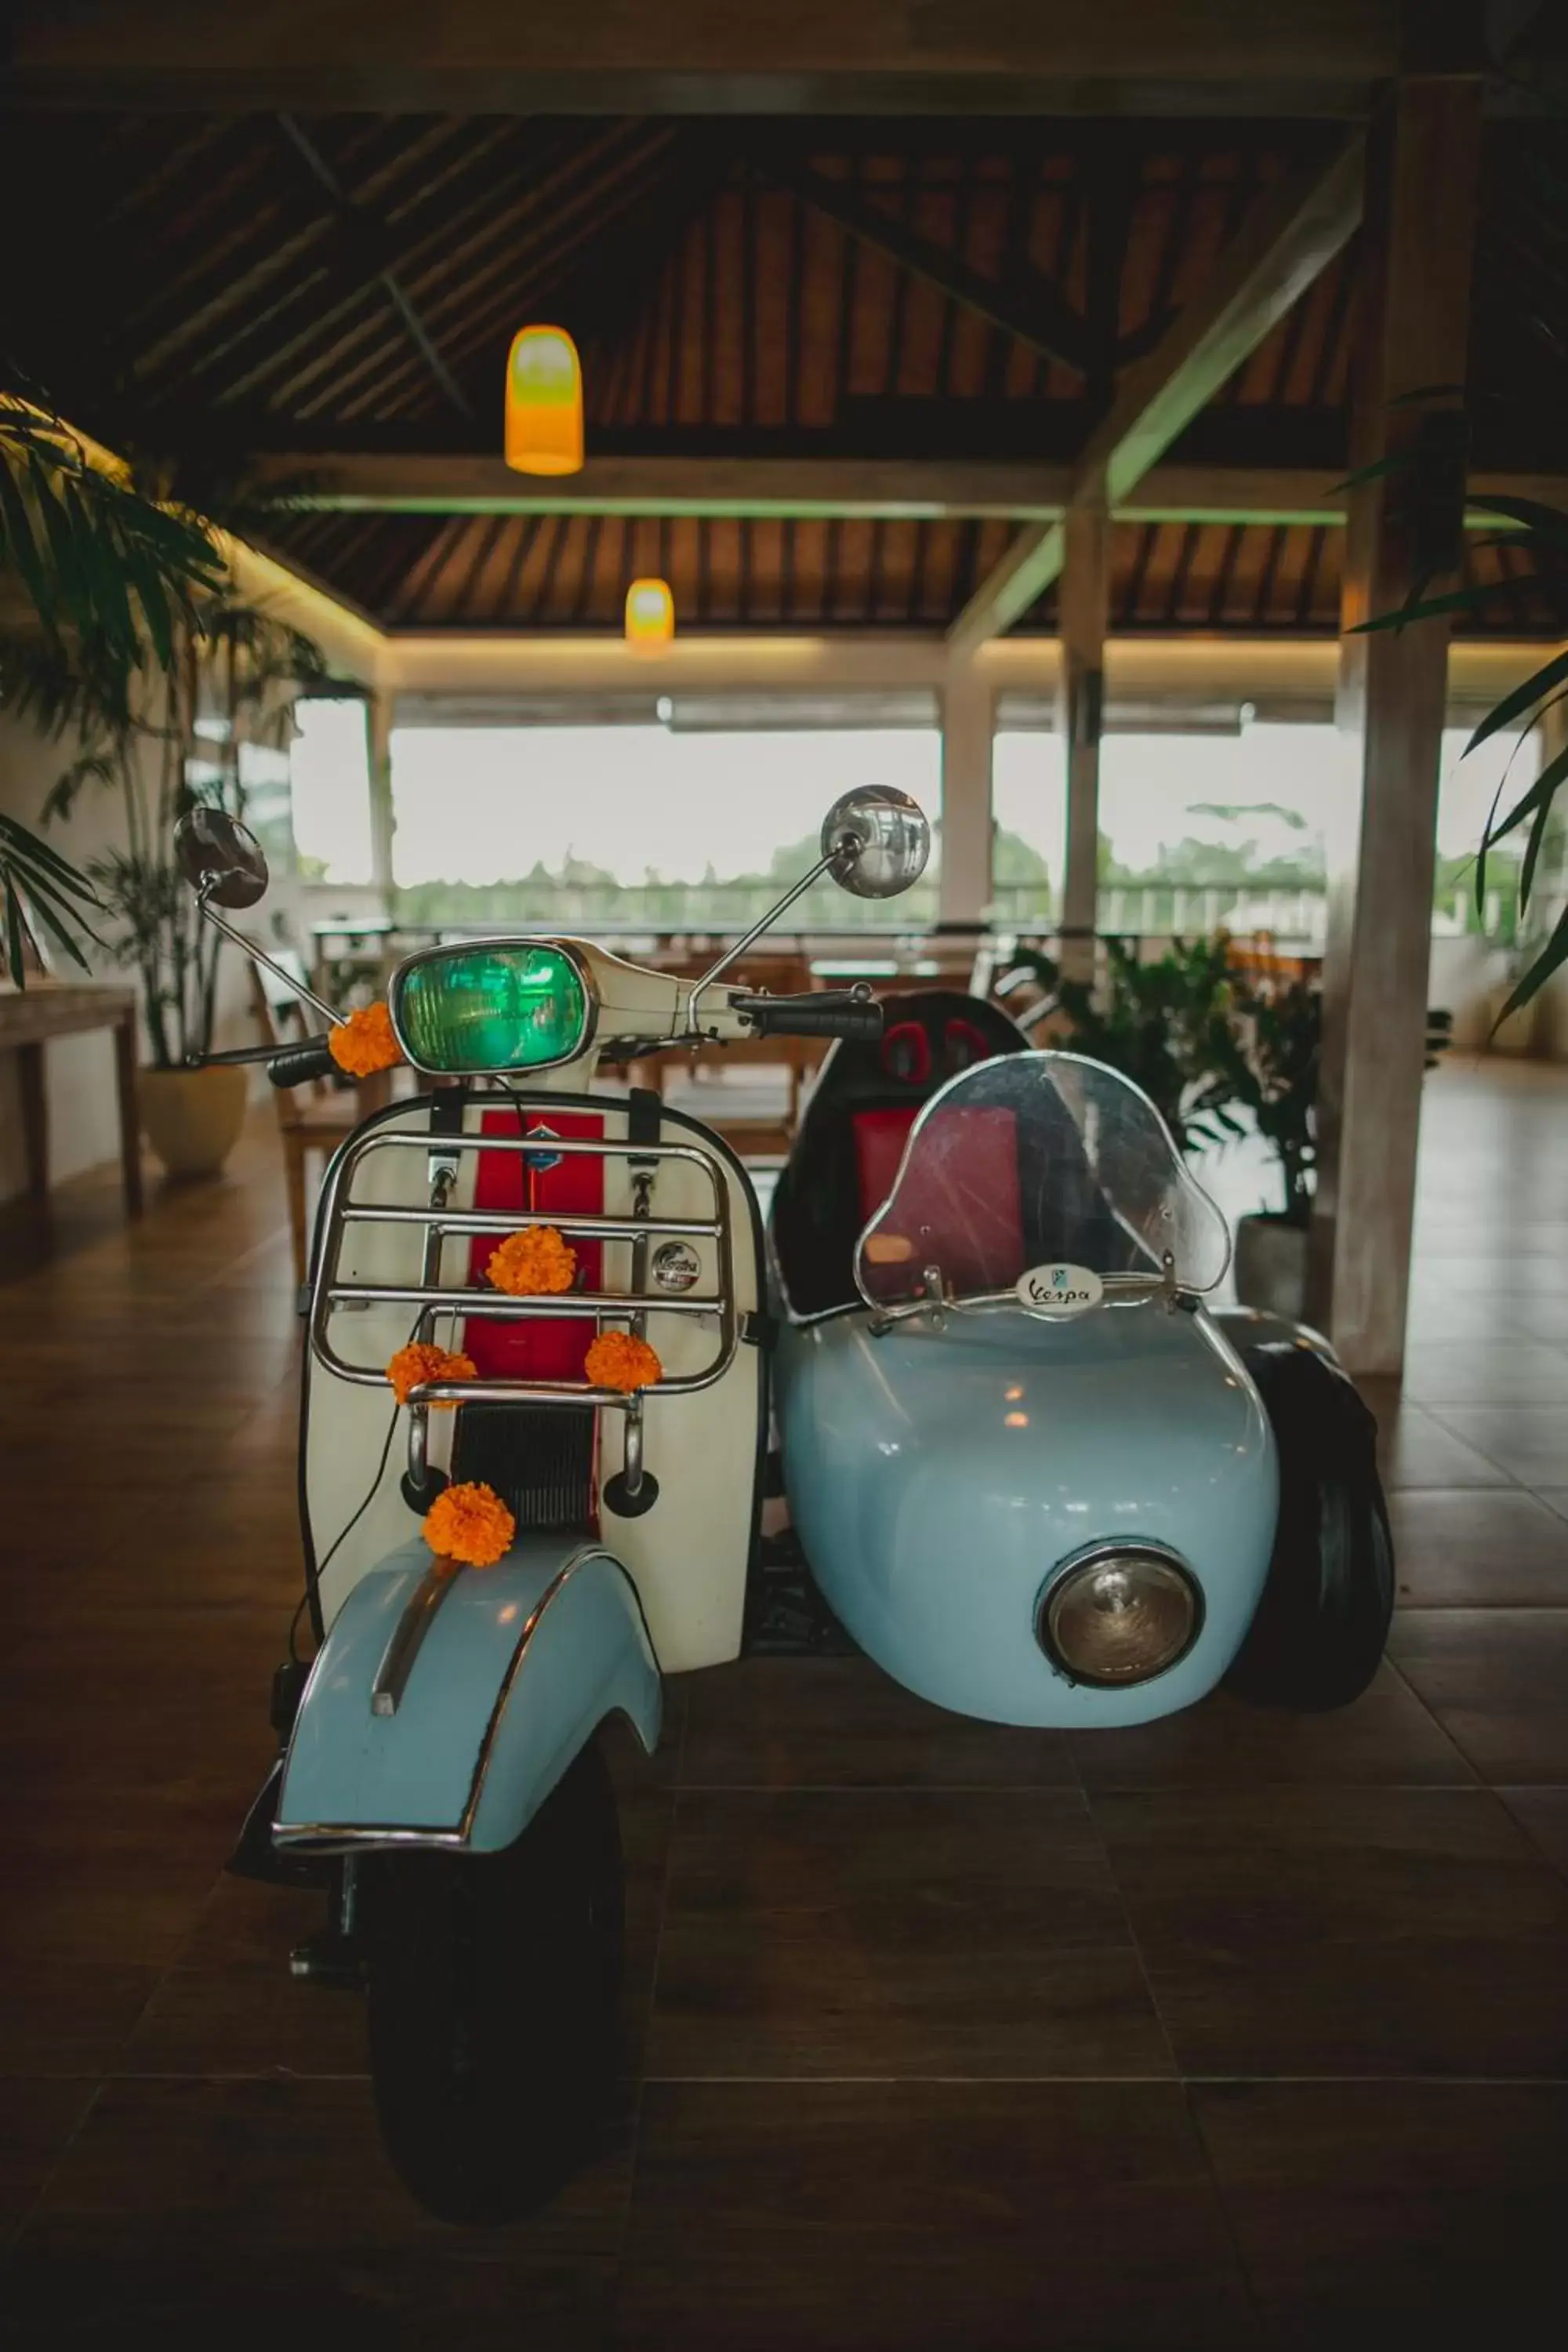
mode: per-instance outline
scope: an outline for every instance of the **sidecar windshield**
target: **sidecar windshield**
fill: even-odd
[[[1013,1294],[1022,1276],[1041,1266],[1080,1268],[1101,1279],[1144,1276],[1152,1286],[1170,1265],[1177,1285],[1206,1292],[1221,1280],[1229,1259],[1229,1233],[1219,1211],[1189,1174],[1153,1105],[1137,1087],[1102,1064],[1063,1052],[999,1056],[963,1072],[931,1097],[910,1131],[889,1197],[867,1225],[857,1248],[856,1278],[861,1296],[874,1307],[903,1307],[939,1296],[959,1301]]]

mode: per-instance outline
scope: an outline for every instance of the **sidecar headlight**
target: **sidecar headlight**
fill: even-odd
[[[1177,1559],[1152,1548],[1106,1548],[1071,1566],[1045,1590],[1037,1616],[1037,1636],[1047,1657],[1074,1681],[1108,1688],[1145,1682],[1173,1665],[1190,1648],[1202,1624],[1201,1596],[1194,1580]]]

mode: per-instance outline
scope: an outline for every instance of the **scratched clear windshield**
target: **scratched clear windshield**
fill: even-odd
[[[1162,1119],[1142,1090],[1105,1066],[1071,1054],[1047,1052],[998,1056],[962,1073],[927,1104],[909,1132],[887,1198],[864,1230],[857,1252],[857,1282],[872,1307],[899,1307],[938,1297],[967,1300],[1014,1292],[1021,1277],[1037,1268],[1079,1268],[1098,1277],[1172,1275],[1183,1288],[1205,1293],[1220,1281],[1229,1262],[1229,1234],[1221,1213],[1188,1173]]]

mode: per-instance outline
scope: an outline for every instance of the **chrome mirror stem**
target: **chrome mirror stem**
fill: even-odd
[[[214,910],[210,896],[216,884],[210,879],[197,893],[198,908],[203,918],[253,961],[265,968],[286,987],[289,994],[307,1003],[333,1025],[343,1025],[344,1016],[332,1009]]]
[[[840,861],[850,846],[858,854],[860,845],[855,835],[847,832],[759,921],[737,941],[732,944],[694,984],[688,1003],[688,1022],[694,1030],[699,999],[723,972],[732,967],[742,955],[826,872]]]

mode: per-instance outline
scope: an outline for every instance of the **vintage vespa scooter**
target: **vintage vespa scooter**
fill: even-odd
[[[597,1062],[705,1040],[792,1034],[874,1043],[883,1016],[866,988],[777,998],[721,984],[733,961],[822,874],[864,898],[892,897],[920,877],[930,849],[925,818],[906,795],[875,787],[844,796],[824,824],[820,862],[698,982],[635,967],[581,940],[481,939],[421,950],[393,975],[387,1010],[400,1055],[434,1087],[368,1117],[329,1167],[314,1234],[301,1412],[300,1510],[314,1663],[280,1668],[273,1699],[282,1752],[246,1824],[234,1868],[328,1889],[329,1927],[295,1958],[299,1973],[365,1990],[374,2094],[385,2145],[406,2185],[431,2210],[464,2221],[510,2216],[551,2193],[592,2138],[616,2068],[623,1880],[615,1800],[595,1736],[609,1717],[626,1717],[649,1753],[659,1738],[661,1675],[736,1657],[757,1553],[768,1423],[768,1318],[758,1204],[743,1168],[719,1137],[647,1092],[596,1083]],[[206,916],[260,962],[268,960],[225,919],[263,895],[266,862],[243,825],[204,807],[184,821],[178,854]],[[269,1055],[274,1082],[293,1085],[335,1066],[326,1037]]]

